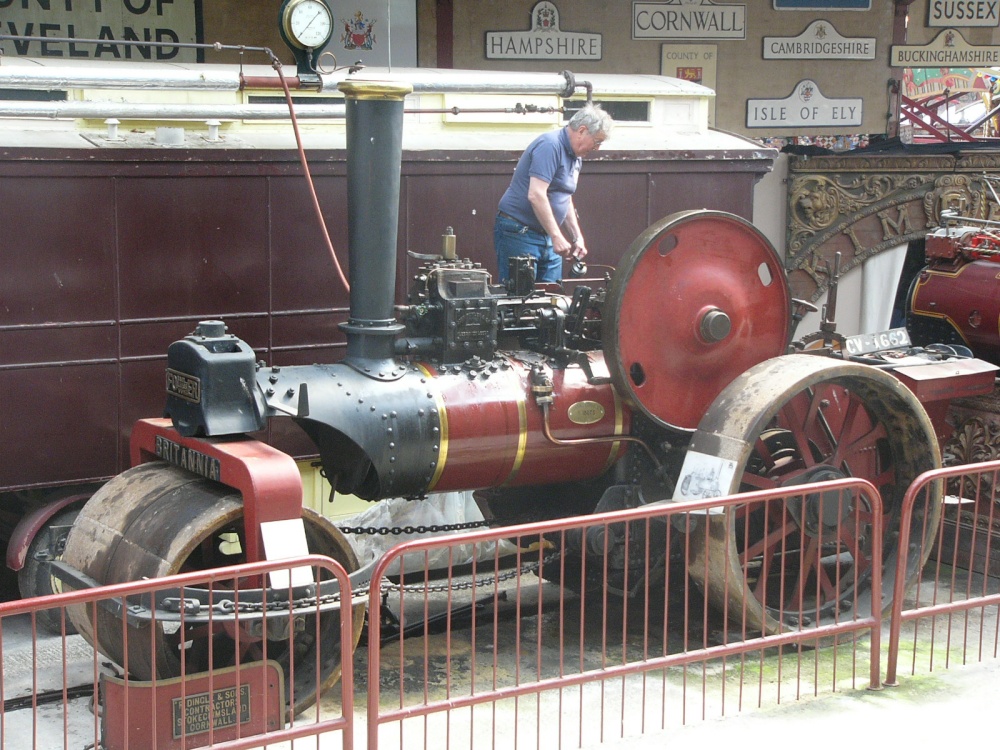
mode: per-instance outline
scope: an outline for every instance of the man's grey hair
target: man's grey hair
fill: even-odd
[[[610,137],[614,122],[610,114],[601,108],[600,105],[587,104],[572,116],[568,124],[570,130],[576,130],[581,126],[585,126],[590,135],[595,136],[602,133],[606,136]]]

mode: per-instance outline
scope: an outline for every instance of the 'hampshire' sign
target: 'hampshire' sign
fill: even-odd
[[[555,5],[547,0],[535,5],[531,12],[532,25],[530,31],[492,31],[486,33],[486,58],[491,59],[601,60],[602,55],[602,35],[595,33],[564,32],[559,27],[559,14]]]

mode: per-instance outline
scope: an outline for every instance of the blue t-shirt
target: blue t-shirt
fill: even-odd
[[[543,133],[531,143],[520,157],[511,182],[500,201],[498,209],[539,232],[544,232],[528,199],[530,177],[536,177],[548,183],[548,196],[557,224],[561,225],[565,219],[571,200],[576,188],[582,160],[575,155],[571,147],[567,130],[564,126],[561,130]]]

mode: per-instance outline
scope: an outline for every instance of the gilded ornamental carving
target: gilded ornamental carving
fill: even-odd
[[[828,287],[836,252],[841,252],[841,273],[856,267],[878,253],[921,237],[940,224],[942,210],[953,210],[962,215],[983,218],[1000,218],[1000,203],[978,175],[1000,169],[1000,152],[978,152],[969,154],[924,156],[885,156],[791,157],[789,178],[786,268],[794,297],[817,301]]]

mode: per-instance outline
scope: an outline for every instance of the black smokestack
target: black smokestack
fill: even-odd
[[[356,368],[377,377],[380,370],[386,377],[393,366],[394,338],[401,329],[394,316],[396,257],[402,147],[403,101],[413,88],[407,84],[379,82],[348,81],[338,85],[346,98],[346,111],[350,304],[350,320],[341,326],[347,336],[346,362]]]

